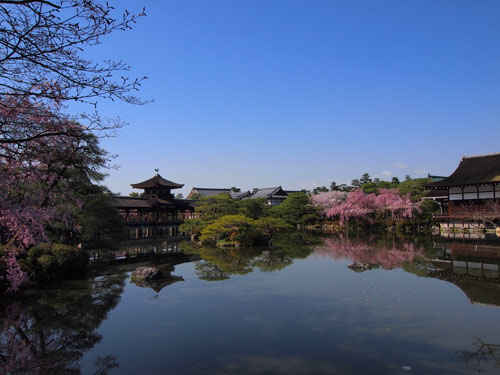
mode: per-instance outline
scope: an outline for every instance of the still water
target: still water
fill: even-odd
[[[500,373],[500,287],[499,278],[500,246],[486,243],[452,241],[436,238],[403,239],[399,238],[316,239],[293,236],[275,241],[273,248],[229,249],[195,248],[189,245],[180,246],[193,260],[175,265],[164,263],[160,266],[169,277],[150,285],[133,283],[130,278],[131,271],[142,264],[124,264],[107,268],[88,280],[70,281],[42,291],[29,290],[16,300],[3,303],[1,319],[0,364],[2,374],[340,374],[447,374]]]

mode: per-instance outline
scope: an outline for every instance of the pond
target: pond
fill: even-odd
[[[436,238],[305,238],[297,234],[274,241],[272,248],[229,249],[197,248],[190,245],[179,245],[192,260],[173,265],[171,256],[159,266],[170,276],[154,284],[134,283],[130,277],[131,271],[142,264],[125,263],[107,268],[89,279],[62,283],[48,289],[27,291],[22,296],[2,304],[0,354],[1,374],[395,374],[446,374],[497,373],[500,368],[500,289],[499,277],[500,245],[487,242],[454,241]]]

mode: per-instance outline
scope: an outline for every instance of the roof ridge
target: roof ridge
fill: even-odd
[[[283,188],[280,186],[274,186],[274,187],[258,188],[257,189],[257,190],[261,190],[272,189]]]
[[[202,190],[229,190],[230,192],[231,188],[207,188],[193,187],[193,189]]]
[[[492,156],[496,156],[500,155],[500,152],[495,152],[497,153],[492,153],[482,154],[466,156],[464,155],[462,158],[462,160],[467,159],[476,158]]]

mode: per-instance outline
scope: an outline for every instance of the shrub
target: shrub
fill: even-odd
[[[61,244],[49,244],[45,243],[29,249],[27,260],[28,266],[28,271],[31,277],[40,282],[45,282],[63,279],[68,279],[81,276],[85,274],[89,259],[88,254],[77,247]]]

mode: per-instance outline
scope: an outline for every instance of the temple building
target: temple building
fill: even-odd
[[[234,199],[238,200],[248,196],[251,192],[243,192],[239,189],[231,188],[207,188],[193,187],[186,199],[193,199],[197,197],[202,197],[213,196],[223,194],[228,194]]]
[[[207,188],[193,187],[187,198],[190,199],[195,199],[198,197],[204,197],[222,194],[229,194],[231,198],[236,200],[251,199],[263,198],[267,200],[268,205],[273,206],[281,204],[288,196],[289,194],[299,192],[297,191],[284,191],[281,186],[276,187],[264,188],[255,188],[252,192],[248,191],[241,192],[240,189],[216,188]]]
[[[180,235],[178,227],[184,220],[192,217],[194,209],[191,205],[189,200],[175,199],[170,190],[181,188],[185,185],[180,184],[164,179],[157,173],[154,177],[139,183],[131,184],[132,188],[145,190],[139,197],[123,196],[114,197],[113,205],[118,209],[120,214],[123,218],[128,230],[128,239],[152,237],[167,237]]]
[[[269,206],[273,206],[281,204],[288,196],[287,192],[283,190],[281,186],[276,187],[266,188],[255,189],[250,196],[247,197],[247,199],[252,199],[263,198],[267,200]]]
[[[431,190],[427,196],[428,199],[433,199],[441,205],[441,214],[435,216],[435,220],[440,223],[441,229],[455,228],[462,229],[484,229],[500,227],[500,153],[463,157],[457,169],[448,177],[435,181],[428,186]]]

